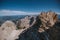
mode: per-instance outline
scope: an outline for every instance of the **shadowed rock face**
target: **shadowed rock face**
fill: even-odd
[[[21,33],[21,35],[19,35],[19,39],[15,39],[18,40],[50,40],[49,36],[49,32],[46,31],[46,30],[51,28],[55,26],[53,26],[57,21],[57,15],[55,13],[51,12],[45,12],[47,13],[43,13],[36,17],[36,21],[34,25],[29,28]],[[41,29],[40,30],[40,28],[41,28]]]
[[[46,31],[49,35],[49,39],[52,40],[60,40],[60,22],[57,22],[52,29],[51,27],[50,29]]]

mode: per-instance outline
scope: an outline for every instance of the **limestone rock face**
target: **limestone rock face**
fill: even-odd
[[[28,17],[27,15],[25,18],[19,20],[17,24],[17,27],[22,28],[20,29],[28,28],[32,26],[36,20],[33,16]]]
[[[1,25],[0,32],[0,36],[1,34],[0,39],[1,40],[6,40],[10,34],[13,30],[16,30],[16,25],[11,21],[7,21],[5,22]]]
[[[29,23],[30,21],[28,17],[28,16],[24,18],[19,20],[17,24],[19,28],[23,29],[27,27],[29,27]]]
[[[44,29],[49,29],[49,27],[53,27],[53,26],[57,21],[58,17],[57,19],[57,14],[53,12],[43,12],[39,15],[40,21],[41,19],[42,25],[46,28]]]

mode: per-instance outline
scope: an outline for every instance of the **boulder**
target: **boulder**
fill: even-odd
[[[16,25],[11,21],[6,21],[1,25],[0,32],[0,40],[6,40],[10,34],[13,30],[16,30]]]

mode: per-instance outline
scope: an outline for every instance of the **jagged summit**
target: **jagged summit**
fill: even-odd
[[[40,21],[41,20],[43,26],[46,27],[47,30],[50,26],[51,27],[57,22],[58,18],[56,13],[54,12],[48,11],[50,12],[42,12],[39,16]]]

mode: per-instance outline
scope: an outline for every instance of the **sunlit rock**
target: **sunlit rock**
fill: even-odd
[[[21,29],[17,30],[13,30],[9,36],[8,36],[7,40],[14,40],[19,38],[19,36],[22,32],[23,30],[24,32],[24,29]]]
[[[54,27],[52,26],[56,23],[58,18],[57,19],[57,14],[53,12],[49,11],[50,12],[42,12],[39,16],[40,21],[41,19],[42,24],[43,25],[39,27],[42,27],[44,29],[49,29],[50,27]]]
[[[27,28],[31,25],[29,25],[30,20],[29,20],[28,16],[24,18],[19,20],[17,24],[17,26],[21,29]]]
[[[7,36],[10,36],[10,33],[14,30],[16,30],[16,25],[11,21],[7,21],[2,24],[0,29],[1,31],[0,36],[1,34],[1,40],[5,40],[9,37]]]
[[[17,27],[21,29],[27,28],[31,27],[35,22],[37,20],[32,16],[27,16],[24,18],[19,20],[17,24]]]

